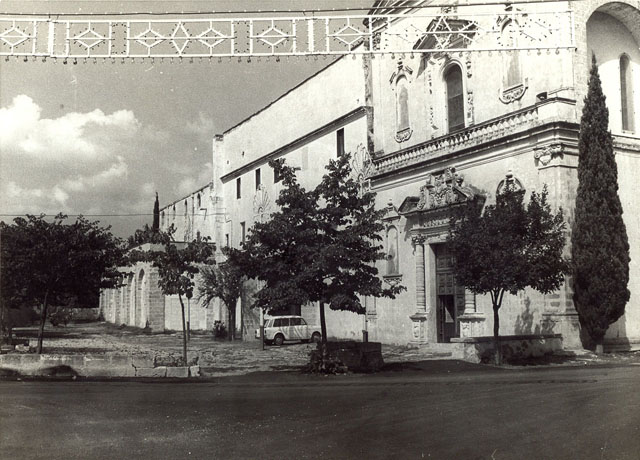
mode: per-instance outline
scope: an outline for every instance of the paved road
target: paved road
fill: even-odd
[[[289,459],[326,458],[396,459],[400,458],[529,459],[640,459],[640,366],[609,368],[570,368],[502,370],[453,362],[429,362],[396,372],[359,376],[339,376],[323,377],[282,373],[270,373],[192,383],[158,382],[0,382],[0,457],[4,459],[133,458],[166,459],[197,458],[233,459],[282,458]]]

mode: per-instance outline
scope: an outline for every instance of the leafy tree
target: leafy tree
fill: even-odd
[[[614,156],[612,138],[608,128],[608,113],[594,55],[587,94],[582,114],[579,143],[578,186],[576,199],[575,218],[572,235],[572,262],[574,289],[573,299],[581,324],[596,345],[596,349],[601,353],[603,339],[608,327],[622,316],[630,294],[628,289],[630,256],[626,229],[622,217],[622,208],[618,193],[617,169]]]
[[[195,276],[199,271],[198,265],[206,262],[212,254],[213,250],[212,245],[205,239],[198,238],[187,244],[187,246],[179,249],[174,243],[168,242],[164,247],[164,251],[153,251],[149,255],[154,267],[158,268],[159,276],[158,285],[164,295],[177,295],[181,306],[183,333],[183,357],[186,365],[187,361],[187,337],[184,302],[182,297],[192,298],[193,294]]]
[[[153,219],[152,230],[156,232],[159,231],[160,227],[160,222],[159,201],[158,194],[156,191],[156,195],[154,204],[153,215]]]
[[[241,267],[237,264],[238,256],[238,250],[231,248],[223,248],[222,252],[227,257],[226,261],[217,264],[204,266],[201,270],[201,276],[199,300],[207,307],[215,298],[220,298],[227,308],[229,321],[229,332],[228,336],[229,340],[235,340],[235,317],[237,300],[240,298],[244,279],[244,275]]]
[[[319,302],[323,349],[327,339],[325,304],[334,310],[352,311],[361,314],[366,312],[358,296],[393,297],[403,288],[399,286],[383,288],[374,263],[385,257],[381,244],[382,220],[385,210],[375,210],[375,194],[370,192],[364,193],[352,176],[349,164],[350,155],[346,154],[330,162],[320,184],[308,192],[298,183],[294,169],[285,165],[284,160],[274,160],[269,163],[283,182],[283,187],[276,202],[279,208],[266,223],[257,222],[250,230],[244,249],[238,258],[244,272],[251,278],[256,278],[264,282],[264,287],[257,292],[254,306],[276,313],[311,302]]]
[[[16,218],[12,225],[0,224],[2,233],[2,304],[29,307],[36,304],[41,305],[41,319],[38,337],[38,353],[42,352],[44,330],[49,306],[67,303],[71,297],[83,299],[96,296],[100,288],[115,287],[121,278],[116,266],[121,264],[123,256],[122,242],[110,233],[110,227],[100,227],[98,222],[90,222],[80,215],[74,223],[66,224],[67,215],[59,214],[50,222],[42,215],[38,216],[28,215],[24,218]]]
[[[562,256],[564,241],[563,231],[565,227],[561,208],[555,215],[548,204],[546,185],[540,194],[532,192],[528,205],[524,206],[524,191],[515,191],[513,185],[508,185],[497,197],[496,204],[487,206],[482,214],[482,203],[477,200],[470,204],[461,206],[452,214],[448,243],[453,256],[457,282],[476,294],[490,294],[494,313],[494,345],[496,363],[501,363],[499,340],[499,312],[505,293],[515,294],[528,286],[544,294],[558,289],[569,266]]]
[[[128,248],[134,248],[147,243],[164,245],[173,240],[173,234],[175,229],[172,225],[167,232],[160,231],[159,229],[154,229],[147,224],[145,224],[142,229],[137,229],[134,234],[128,237]]]

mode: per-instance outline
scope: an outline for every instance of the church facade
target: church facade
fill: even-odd
[[[608,347],[631,348],[640,341],[640,205],[635,192],[640,178],[640,3],[590,0],[521,5],[529,9],[572,13],[550,17],[553,26],[544,30],[572,34],[576,49],[535,50],[536,22],[514,13],[518,4],[475,7],[438,6],[430,9],[448,19],[429,18],[400,6],[403,2],[376,2],[378,8],[387,7],[386,13],[403,15],[377,28],[380,41],[393,48],[395,41],[406,41],[408,25],[418,30],[439,31],[449,40],[438,53],[421,54],[418,50],[434,48],[433,38],[417,39],[413,45],[417,53],[389,56],[362,54],[341,58],[233,128],[213,139],[213,182],[160,210],[163,228],[173,224],[187,241],[198,233],[212,237],[217,246],[239,246],[253,223],[269,216],[280,186],[266,162],[278,157],[299,168],[299,179],[308,188],[319,182],[325,164],[345,151],[352,152],[354,174],[377,194],[377,206],[387,209],[383,242],[388,257],[377,265],[383,282],[407,287],[396,299],[365,298],[366,315],[330,311],[327,318],[330,336],[359,339],[365,329],[370,339],[388,343],[452,343],[493,334],[491,299],[475,295],[457,284],[446,242],[449,206],[481,194],[489,205],[508,182],[525,191],[525,197],[547,185],[552,206],[564,208],[569,243],[577,183],[579,123],[593,54],[596,58],[608,104],[618,172],[618,184],[631,250],[630,283],[631,296],[624,316],[608,330]],[[505,298],[501,312],[501,335],[561,337],[565,348],[580,347],[579,323],[572,299],[570,277],[557,292],[545,295],[529,290]],[[238,309],[238,326],[248,333],[259,322],[258,314],[249,308],[255,286],[249,284]],[[317,322],[317,306],[303,306],[299,312],[311,322]],[[494,51],[502,44],[531,49],[519,51]],[[464,35],[454,33],[460,30],[476,32]]]

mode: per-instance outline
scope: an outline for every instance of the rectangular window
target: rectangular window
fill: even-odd
[[[277,183],[281,181],[282,179],[283,178],[279,175],[277,170],[275,168],[274,171],[274,183]]]
[[[241,228],[241,242],[243,245],[245,241],[246,231],[246,224],[245,222],[241,222],[240,224]]]
[[[337,153],[338,157],[342,156],[345,152],[345,143],[344,132],[344,128],[340,128],[336,133]]]
[[[255,184],[256,190],[258,190],[261,183],[261,172],[259,167],[255,172]]]
[[[239,199],[241,198],[241,179],[240,177],[236,179],[236,198]]]
[[[230,243],[230,238],[228,233],[226,234],[225,235],[225,243],[226,247],[229,247]]]

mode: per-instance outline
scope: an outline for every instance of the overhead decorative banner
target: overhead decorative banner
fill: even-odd
[[[61,58],[198,58],[341,55],[348,54],[414,53],[419,54],[443,52],[561,49],[574,47],[573,19],[571,11],[523,11],[515,8],[489,13],[475,7],[467,13],[464,6],[455,8],[433,8],[434,12],[420,12],[402,15],[366,15],[224,18],[186,18],[168,19],[151,16],[147,19],[106,19],[102,16],[88,16],[84,19],[5,17],[0,15],[0,56],[13,56]],[[518,39],[505,40],[503,36],[506,22]]]

